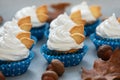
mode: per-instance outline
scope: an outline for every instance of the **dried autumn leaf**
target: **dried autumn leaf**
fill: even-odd
[[[111,57],[108,61],[104,61],[100,59],[96,60],[94,63],[93,69],[89,70],[87,70],[83,68],[82,71],[82,75],[81,76],[83,80],[120,80],[120,66],[119,68],[120,64],[120,49],[115,49],[117,50],[113,51],[113,55]]]

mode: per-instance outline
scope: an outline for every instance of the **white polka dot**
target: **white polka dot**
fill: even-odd
[[[15,72],[15,69],[11,70],[14,72]]]
[[[22,63],[24,64],[26,62],[23,61]]]
[[[3,70],[6,68],[2,67]]]
[[[18,68],[19,71],[22,69]]]

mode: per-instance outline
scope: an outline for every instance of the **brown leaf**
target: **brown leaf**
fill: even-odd
[[[117,49],[113,51],[113,55],[111,57],[108,61],[104,61],[100,59],[96,60],[94,63],[93,69],[91,70],[87,70],[83,68],[82,71],[82,75],[81,76],[83,80],[120,80],[120,49]]]

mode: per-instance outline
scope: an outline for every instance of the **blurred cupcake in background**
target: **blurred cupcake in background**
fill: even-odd
[[[70,6],[70,3],[66,3],[68,2],[64,3],[66,2],[63,3],[51,4],[50,7],[51,10],[48,11],[48,15],[49,17],[47,21],[48,24],[47,25],[45,29],[45,32],[44,33],[46,38],[48,38],[50,25],[51,21],[58,17],[59,15],[64,13],[67,7]]]
[[[30,16],[32,24],[31,34],[37,38],[38,40],[42,38],[43,37],[46,24],[46,22],[48,18],[48,13],[47,6],[45,5],[43,5],[38,7],[34,6],[31,6],[25,7],[18,11],[15,15],[13,19],[16,20],[18,20],[24,17],[29,16]]]
[[[41,54],[43,54],[43,55],[48,62],[49,63],[54,59],[58,59],[64,63],[64,66],[68,67],[69,66],[73,66],[78,65],[86,53],[87,51],[87,46],[84,45],[84,38],[85,40],[84,31],[84,25],[82,24],[79,25],[73,22],[67,14],[65,14],[67,13],[59,15],[56,19],[55,19],[51,22],[50,27],[50,33],[46,44],[43,44],[41,48],[40,49]]]
[[[87,2],[83,1],[85,2],[82,2],[81,4],[73,6],[71,10],[71,14],[72,13],[79,10],[81,13],[82,20],[83,18],[85,21],[85,28],[86,36],[89,36],[90,34],[95,32],[96,27],[100,24],[101,20],[98,18],[102,15],[101,12],[101,7],[97,5],[94,5],[88,6]]]
[[[110,46],[114,49],[118,47],[120,48],[120,22],[119,18],[118,21],[114,13],[113,15],[112,15],[112,16],[105,20],[96,28],[96,32],[91,35],[90,37],[94,44],[95,44],[97,50],[101,45],[105,45],[103,44],[108,45]]]
[[[17,26],[12,22],[6,22],[4,26],[9,26],[13,27],[13,28],[13,29],[12,29],[7,27],[3,29],[5,30],[4,36],[3,34],[0,38],[0,52],[1,50],[0,57],[0,70],[4,75],[8,77],[13,76],[17,76],[22,74],[26,72],[30,64],[32,59],[34,56],[33,52],[29,51],[29,50],[33,44],[34,42],[34,40],[30,39],[30,35],[29,37],[28,32],[18,32],[18,31],[17,27],[15,27],[13,26]],[[15,30],[17,31],[13,31],[14,28]]]

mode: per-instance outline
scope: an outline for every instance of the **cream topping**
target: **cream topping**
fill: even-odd
[[[31,17],[31,21],[33,26],[31,27],[39,27],[45,24],[45,23],[40,22],[38,19],[36,12],[36,6],[30,6],[32,7],[27,7],[23,8],[16,13],[15,15],[15,19],[18,20],[24,17],[29,16]]]
[[[83,47],[83,43],[82,43],[79,45],[76,43],[74,39],[70,36],[70,32],[69,32],[71,29],[72,28],[76,25],[69,17],[67,14],[63,14],[59,15],[56,19],[51,22],[50,27],[49,40],[48,38],[47,45],[50,50],[65,51],[67,51],[73,49],[79,49]]]
[[[12,21],[9,21],[5,23],[2,28],[3,35],[0,36],[0,60],[11,61],[16,61],[21,60],[28,57],[29,53],[29,51],[24,44],[22,44],[20,40],[16,38],[16,35],[20,32],[24,30],[21,30],[18,26],[16,22]]]
[[[4,35],[4,27],[2,27],[4,26],[0,27],[0,37]]]
[[[5,34],[6,33],[9,32],[13,33],[15,36],[20,32],[24,32],[24,30],[21,30],[17,23],[18,22],[13,21],[9,21],[7,22],[3,25],[4,29]]]
[[[87,21],[85,22],[96,21],[96,19],[91,12],[87,3],[88,2],[83,1],[85,2],[83,2],[80,4],[75,6],[71,9],[71,13],[76,11],[79,10],[81,11],[82,20],[83,19]]]
[[[0,36],[0,60],[11,61],[16,61],[21,60],[28,57],[29,53],[29,51],[24,44],[21,43],[20,40],[18,40],[11,32],[7,32],[9,33],[5,33],[1,38]]]
[[[97,35],[98,35],[104,38],[120,38],[120,24],[116,18],[115,14],[113,14],[113,15],[100,24],[96,29],[96,31]]]

